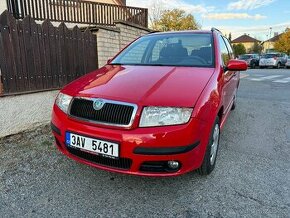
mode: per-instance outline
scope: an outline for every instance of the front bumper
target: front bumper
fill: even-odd
[[[174,176],[184,174],[200,167],[203,159],[208,141],[209,130],[207,123],[193,118],[186,125],[181,125],[162,127],[139,128],[131,129],[112,129],[87,123],[70,118],[65,114],[56,106],[54,105],[52,117],[52,129],[58,149],[67,156],[79,162],[101,169],[116,172],[135,175],[148,176]],[[79,134],[110,141],[118,142],[120,145],[120,159],[116,160],[78,151],[72,150],[65,145],[65,131],[75,132]],[[178,161],[182,167],[176,171],[167,170],[164,164],[168,161]],[[118,167],[123,165],[127,167]]]

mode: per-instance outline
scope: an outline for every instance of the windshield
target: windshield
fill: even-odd
[[[131,65],[156,66],[184,66],[207,67],[213,67],[213,57],[212,34],[194,34],[190,33],[180,34],[176,34],[171,34],[149,35],[139,39],[132,44],[117,56],[110,64]]]
[[[278,54],[268,54],[264,55],[264,58],[272,58],[277,57]]]
[[[238,57],[240,58],[238,59],[245,60],[252,58],[252,55],[242,55]]]

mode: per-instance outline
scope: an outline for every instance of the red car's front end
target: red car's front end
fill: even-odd
[[[73,97],[66,113],[56,104],[54,104],[51,124],[57,147],[66,155],[71,158],[94,167],[111,171],[137,175],[156,176],[170,176],[182,174],[191,171],[200,167],[208,140],[208,125],[206,121],[192,116],[200,111],[193,111],[193,107],[204,87],[213,73],[214,69],[198,68],[194,70],[185,67],[175,68],[177,67],[112,66],[108,65],[97,71],[89,74],[70,84],[60,92]],[[189,118],[184,124],[160,126],[140,126],[142,114],[147,106],[180,107],[189,108]],[[67,142],[70,133],[85,137],[104,141],[118,146],[118,153],[116,157],[108,155],[100,154],[84,149],[70,146]],[[112,106],[97,117],[88,117],[92,110],[94,101],[101,99]],[[198,83],[184,83],[181,87],[179,81],[185,78],[192,80],[199,78]],[[137,71],[140,78],[134,78],[134,82],[131,82]],[[113,108],[121,105],[126,108]],[[118,84],[128,84],[122,87]],[[131,106],[133,110],[128,110]]]
[[[182,174],[190,171],[199,168],[204,154],[204,148],[207,143],[207,137],[205,134],[206,123],[193,118],[187,124],[167,127],[135,128],[127,129],[117,129],[88,124],[71,118],[65,114],[55,105],[52,120],[53,130],[57,146],[64,154],[73,159],[97,168],[117,172],[137,175],[158,176],[168,176]],[[119,144],[119,158],[114,158],[102,156],[96,156],[95,154],[68,146],[65,139],[66,132],[76,133],[80,135],[112,142]],[[176,168],[168,166],[168,161],[176,161],[180,164]],[[142,109],[139,107],[134,124],[138,124],[140,115]]]

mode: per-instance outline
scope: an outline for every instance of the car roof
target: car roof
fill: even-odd
[[[176,31],[160,32],[155,32],[148,35],[160,35],[175,34],[181,34],[190,33],[201,34],[205,34],[207,33],[208,34],[213,32],[209,30],[186,30],[184,31]]]

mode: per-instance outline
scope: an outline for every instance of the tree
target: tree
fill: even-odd
[[[290,55],[290,29],[286,29],[286,30],[279,38],[275,43],[274,46],[275,50],[277,50],[277,51],[286,53]]]
[[[163,6],[163,5],[160,0],[156,0],[158,1],[154,1],[153,5],[152,3],[150,7],[149,20],[149,24],[151,29],[156,30],[158,29],[157,24],[157,23],[160,19],[165,10]]]
[[[233,45],[233,48],[235,56],[238,56],[246,53],[246,49],[244,45],[240,43],[236,45]]]
[[[228,39],[231,43],[232,39],[232,35],[230,31],[228,38]]]
[[[260,54],[262,50],[262,46],[257,42],[255,42],[253,46],[250,50],[250,52],[255,53],[256,53]]]
[[[151,28],[155,30],[162,31],[170,31],[189,30],[193,30],[202,28],[200,26],[195,19],[193,15],[189,14],[188,14],[183,10],[178,9],[175,9],[171,10],[163,10],[159,19],[156,19],[151,22]]]

